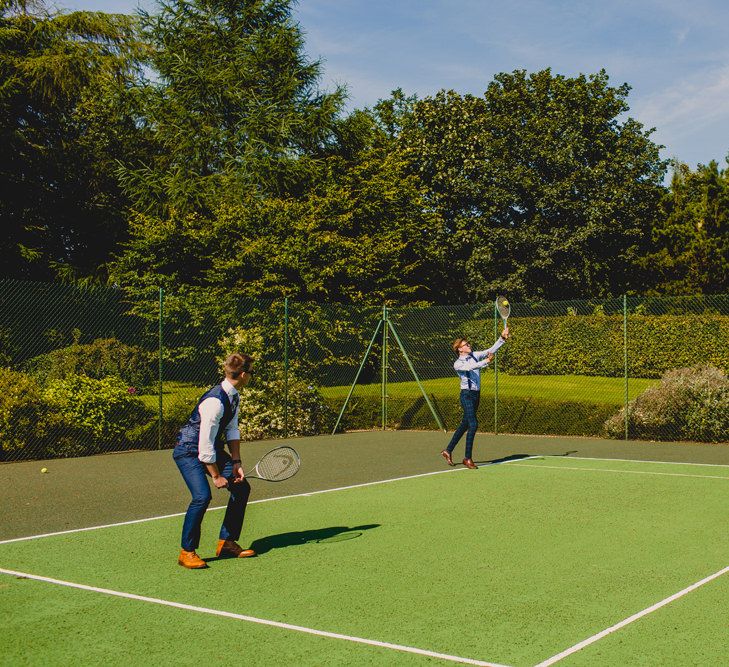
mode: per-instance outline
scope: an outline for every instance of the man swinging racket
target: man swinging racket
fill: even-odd
[[[504,344],[509,337],[509,327],[503,329],[499,338],[492,347],[483,351],[473,352],[470,343],[464,338],[457,338],[452,345],[454,353],[458,354],[458,358],[454,363],[454,368],[460,379],[460,401],[463,411],[463,420],[456,429],[448,446],[440,453],[449,465],[453,466],[452,453],[462,436],[467,432],[465,454],[463,465],[471,469],[478,469],[472,458],[473,442],[478,427],[477,412],[480,400],[480,370],[485,367],[493,360],[495,352]]]

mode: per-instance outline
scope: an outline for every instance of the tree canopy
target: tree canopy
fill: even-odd
[[[267,298],[282,296],[353,303],[486,301],[501,291],[522,299],[609,297],[621,294],[704,293],[726,291],[729,268],[729,171],[712,162],[695,170],[677,163],[669,185],[663,181],[668,166],[648,129],[629,116],[629,85],[613,85],[605,71],[568,77],[550,71],[500,73],[484,83],[483,95],[463,95],[446,88],[422,100],[399,89],[369,109],[345,110],[346,89],[321,90],[323,64],[307,57],[302,30],[293,17],[293,0],[163,0],[154,8],[132,16],[48,10],[42,0],[0,0],[0,211],[4,276],[72,280],[108,279],[140,295],[161,286]]]

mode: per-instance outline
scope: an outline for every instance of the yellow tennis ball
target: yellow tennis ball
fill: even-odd
[[[503,300],[502,303],[503,306],[508,306],[509,304],[508,300]]]
[[[44,467],[41,469],[41,473],[48,473],[48,469],[45,467]]]

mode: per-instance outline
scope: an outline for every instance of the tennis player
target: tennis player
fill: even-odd
[[[252,377],[253,358],[248,355],[235,353],[228,356],[224,363],[225,379],[205,393],[199,400],[187,423],[179,432],[173,457],[192,496],[183,524],[179,564],[190,569],[200,569],[208,567],[206,562],[197,555],[196,551],[199,546],[202,521],[212,497],[207,477],[211,478],[215,487],[229,490],[230,496],[220,532],[216,556],[243,558],[257,555],[252,549],[243,549],[237,543],[241,532],[251,488],[244,475],[240,458],[240,434],[238,425],[239,399],[238,389],[247,385]],[[227,440],[229,454],[224,448]]]
[[[453,351],[459,356],[454,363],[454,368],[460,379],[460,401],[463,411],[463,419],[455,431],[449,444],[441,453],[449,465],[453,466],[452,453],[464,433],[467,433],[466,439],[465,456],[463,460],[463,465],[471,469],[477,469],[477,465],[473,462],[472,455],[474,438],[478,428],[477,411],[480,400],[480,370],[488,365],[493,359],[496,352],[506,341],[509,337],[509,330],[507,326],[493,346],[486,350],[474,352],[469,342],[464,338],[457,338],[452,345]]]

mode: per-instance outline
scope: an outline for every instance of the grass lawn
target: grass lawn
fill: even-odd
[[[585,401],[618,405],[622,405],[625,391],[623,378],[592,377],[571,375],[567,376],[511,376],[500,372],[498,389],[500,398],[532,398],[571,401]],[[423,386],[429,395],[451,397],[458,394],[458,377],[451,377],[422,381]],[[393,398],[404,398],[410,396],[420,396],[420,391],[416,382],[388,383],[388,397]],[[651,379],[629,379],[629,398],[634,398],[659,381]],[[325,398],[345,398],[349,390],[349,386],[323,387],[321,392]],[[355,395],[359,397],[370,396],[380,396],[380,384],[356,386]],[[485,397],[494,395],[493,373],[482,376],[482,395]]]
[[[593,377],[572,375],[566,376],[512,376],[500,372],[498,391],[501,398],[532,398],[571,401],[584,401],[620,405],[624,402],[624,382],[622,378]],[[190,383],[178,382],[165,382],[163,386],[163,402],[166,407],[181,402],[194,403],[207,388]],[[422,381],[428,395],[451,397],[458,393],[458,377],[451,377]],[[388,397],[393,398],[406,398],[410,396],[421,396],[416,382],[388,383]],[[629,382],[629,398],[634,398],[651,386],[657,384],[659,380],[631,378]],[[345,398],[350,386],[321,387],[322,396],[329,399]],[[357,386],[354,394],[359,397],[380,396],[381,389],[378,383]],[[483,378],[482,393],[483,397],[494,396],[493,374],[485,374]],[[158,395],[151,394],[139,396],[152,409],[158,408]]]

